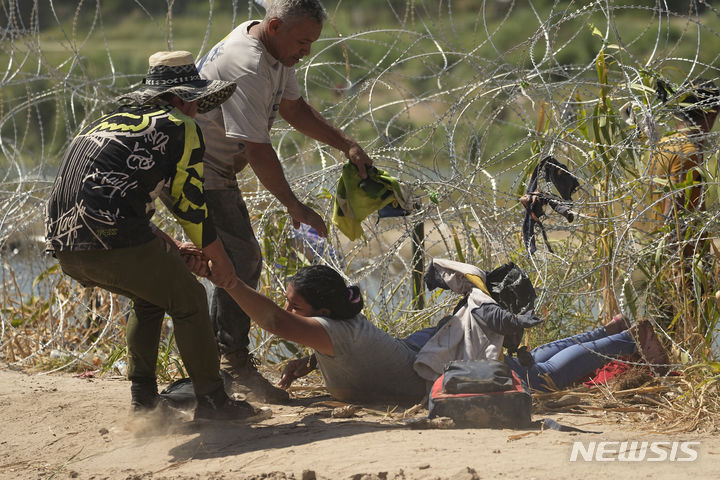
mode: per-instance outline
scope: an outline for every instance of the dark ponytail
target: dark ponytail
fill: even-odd
[[[289,283],[293,286],[294,290],[306,300],[310,306],[317,310],[325,308],[330,311],[329,317],[336,319],[349,319],[360,313],[364,305],[362,295],[358,286],[347,286],[342,276],[332,268],[324,265],[315,265],[300,269],[294,276],[289,279]]]

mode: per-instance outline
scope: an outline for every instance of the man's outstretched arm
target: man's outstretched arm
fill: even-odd
[[[249,164],[260,181],[287,209],[293,220],[295,228],[299,228],[301,223],[305,223],[317,231],[321,237],[327,237],[327,227],[321,216],[311,208],[299,201],[290,187],[276,153],[270,144],[244,141],[247,156]]]
[[[361,178],[367,178],[366,168],[372,165],[372,161],[356,141],[339,129],[332,125],[313,107],[301,97],[295,100],[282,99],[280,105],[280,115],[297,130],[314,139],[322,142],[343,152],[350,162],[357,166]]]

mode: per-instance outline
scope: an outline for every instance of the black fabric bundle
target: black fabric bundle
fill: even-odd
[[[578,179],[570,173],[567,167],[552,156],[548,156],[541,160],[535,168],[527,185],[526,193],[520,200],[526,210],[523,225],[523,242],[530,254],[536,252],[535,237],[535,224],[539,226],[545,243],[549,251],[553,251],[548,241],[546,232],[540,218],[545,215],[545,205],[549,206],[556,212],[564,216],[570,222],[574,221],[574,216],[570,209],[572,205],[572,195],[580,186]],[[538,190],[538,176],[542,171],[544,174],[545,180],[551,182],[559,192],[560,196]]]
[[[508,353],[512,355],[518,352],[524,329],[530,328],[542,322],[534,313],[534,307],[537,296],[534,288],[526,272],[512,262],[508,262],[486,273],[486,283],[491,295],[503,309],[514,314],[510,316],[504,315],[492,315],[488,311],[486,320],[489,324],[490,328],[504,335],[503,346],[508,349]]]

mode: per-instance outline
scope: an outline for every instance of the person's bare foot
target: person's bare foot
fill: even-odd
[[[608,336],[616,334],[626,330],[631,326],[629,319],[622,314],[616,314],[613,318],[609,323],[604,326],[604,328]]]

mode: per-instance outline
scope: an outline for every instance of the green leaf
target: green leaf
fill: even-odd
[[[580,132],[588,141],[590,138],[587,122],[587,113],[584,108],[580,107],[577,111],[577,116],[578,124],[577,131]],[[580,98],[577,99],[580,101]]]
[[[712,370],[716,372],[720,372],[720,362],[709,362],[708,365]]]
[[[589,24],[589,27],[591,31],[592,35],[596,36],[602,39],[604,38],[604,37],[601,31],[596,27],[592,24]]]
[[[58,263],[56,263],[46,269],[42,272],[33,280],[32,287],[33,289],[41,282],[51,275],[57,272],[60,267]]]
[[[476,253],[481,256],[482,252],[481,247],[475,235],[476,234],[470,233],[470,238]]]
[[[465,259],[460,241],[456,232],[454,226],[451,226],[453,240],[457,253],[458,257],[458,261],[462,263],[465,263]]]
[[[653,98],[655,95],[655,89],[641,83],[631,83],[630,86],[630,90],[634,90],[651,95]]]

